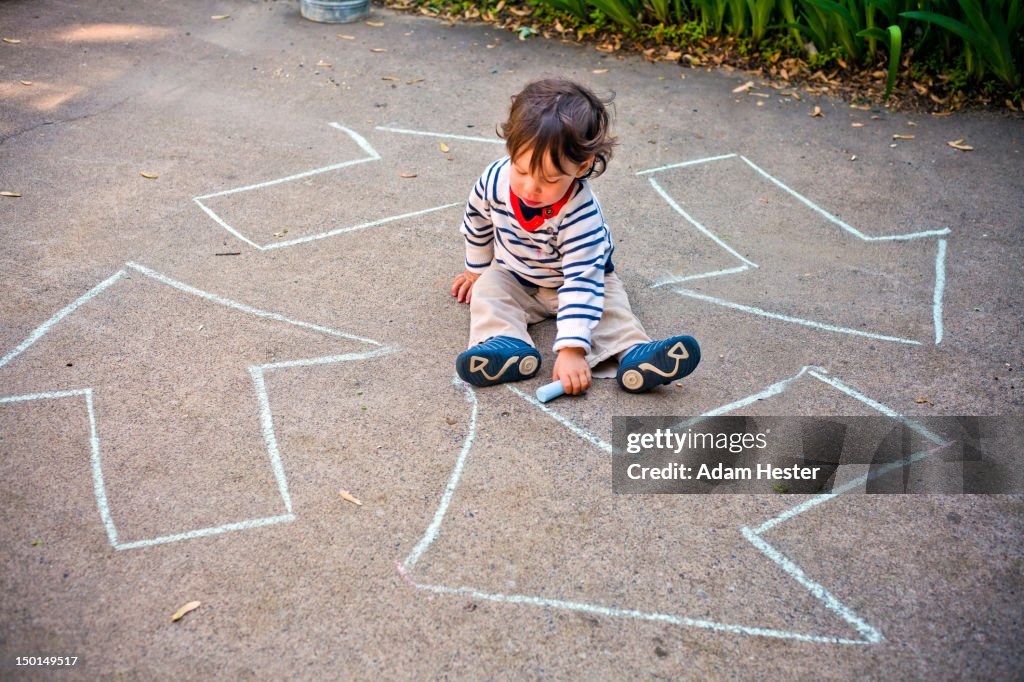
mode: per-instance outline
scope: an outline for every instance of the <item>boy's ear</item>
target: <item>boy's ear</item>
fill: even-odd
[[[595,160],[594,157],[590,157],[580,165],[576,174],[577,178],[581,177],[587,174],[593,165]]]

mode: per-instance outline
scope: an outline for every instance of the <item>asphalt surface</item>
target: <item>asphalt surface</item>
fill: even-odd
[[[979,415],[1022,415],[1023,126],[1020,116],[975,112],[942,117],[854,109],[839,100],[785,94],[742,72],[692,70],[494,30],[374,9],[370,24],[322,25],[302,19],[294,2],[11,2],[1,2],[0,189],[21,197],[0,196],[0,399],[1,677],[72,679],[636,679],[1014,679],[1024,674],[1021,592],[1024,585],[1024,504],[1020,495],[863,495],[851,493],[828,498],[778,495],[613,495],[609,449],[614,415]],[[494,133],[513,94],[530,79],[556,73],[615,94],[616,156],[594,187],[614,233],[618,270],[651,336],[691,333],[702,343],[702,366],[684,381],[638,398],[600,379],[585,397],[557,399],[544,409],[527,399],[551,375],[553,322],[535,327],[542,374],[520,385],[471,391],[453,379],[453,360],[466,344],[468,309],[450,299],[449,285],[461,266],[460,208],[480,170],[504,152]],[[71,668],[18,665],[17,657],[77,656]],[[1013,452],[1004,478],[1020,491],[1020,457]],[[175,623],[170,615],[192,600],[202,604]]]

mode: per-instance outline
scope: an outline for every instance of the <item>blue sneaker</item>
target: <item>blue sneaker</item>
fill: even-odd
[[[696,340],[690,336],[678,336],[667,339],[634,346],[622,359],[616,378],[621,387],[628,392],[635,393],[647,392],[659,385],[667,384],[688,375],[694,371],[700,360],[700,349]]]
[[[531,378],[540,369],[541,355],[537,350],[520,339],[504,336],[496,336],[461,353],[456,360],[456,370],[461,378],[472,385],[481,387]]]

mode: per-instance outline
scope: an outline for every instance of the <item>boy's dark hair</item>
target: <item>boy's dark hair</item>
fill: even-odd
[[[563,159],[577,165],[594,156],[594,163],[584,177],[598,176],[603,173],[611,156],[615,141],[610,135],[610,120],[606,107],[615,96],[611,95],[605,100],[598,98],[590,89],[567,79],[553,78],[531,82],[513,97],[508,120],[501,125],[500,136],[505,140],[507,149],[513,161],[521,152],[529,149],[533,151],[529,169],[531,173],[542,173],[545,156],[549,155],[555,167],[564,174]]]

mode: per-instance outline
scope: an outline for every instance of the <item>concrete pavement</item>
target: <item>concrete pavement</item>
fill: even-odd
[[[754,415],[1020,415],[1023,126],[1019,117],[976,112],[937,117],[859,110],[832,99],[784,96],[759,82],[753,94],[733,94],[747,74],[695,71],[497,31],[375,9],[368,24],[323,26],[300,18],[296,2],[5,2],[1,12],[0,51],[0,190],[22,194],[1,198],[0,397],[3,677],[42,677],[42,669],[12,666],[16,656],[80,656],[74,668],[44,674],[82,678],[506,679],[511,678],[1012,678],[1020,676],[1023,502],[1019,496],[843,495],[799,509],[810,498],[773,495],[614,496],[608,450],[613,415],[697,415],[728,407]],[[539,377],[521,385],[473,391],[452,381],[454,356],[465,347],[469,312],[447,293],[461,265],[460,207],[479,172],[504,150],[494,133],[511,97],[528,79],[564,73],[615,95],[617,155],[594,186],[615,236],[617,264],[637,312],[653,337],[692,333],[703,344],[703,365],[681,384],[637,398],[602,380],[584,397],[538,406],[528,399],[550,377],[553,324],[537,325],[535,337],[545,360]],[[193,599],[201,607],[172,624],[170,614]],[[976,149],[964,153],[945,144],[959,138]]]

